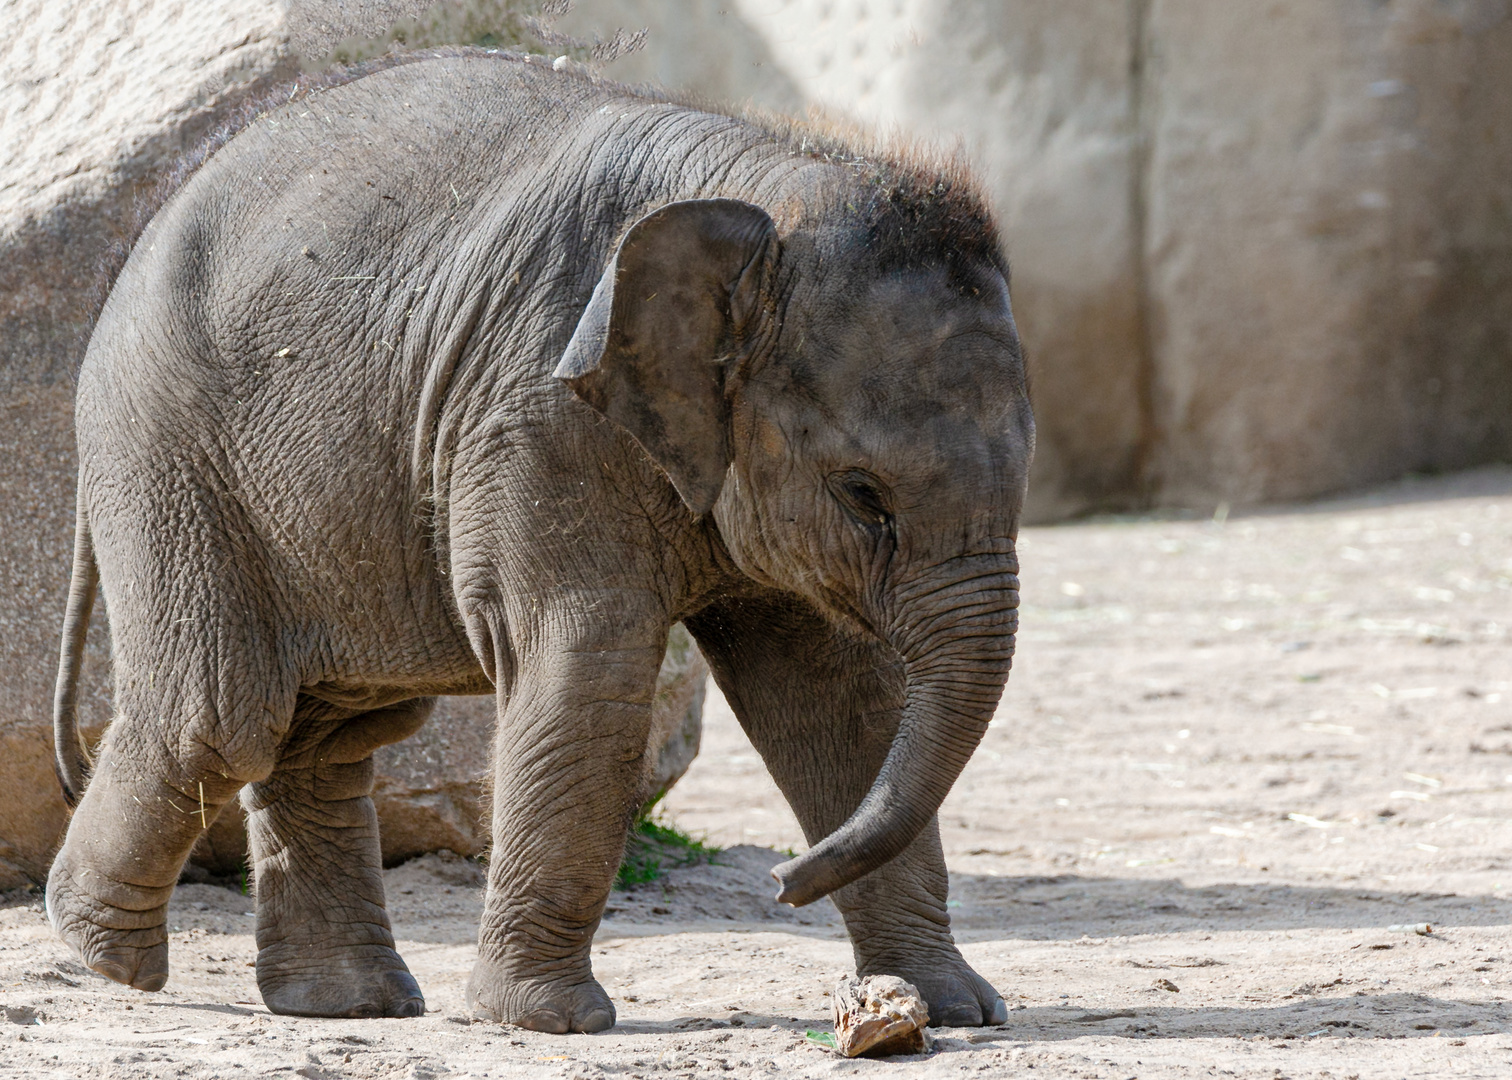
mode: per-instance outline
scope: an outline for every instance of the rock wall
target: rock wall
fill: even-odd
[[[485,806],[494,712],[493,698],[443,698],[433,719],[410,739],[380,749],[375,756],[377,778],[373,798],[379,818],[383,862],[389,867],[426,852],[448,850],[465,855],[479,855],[490,843]],[[670,789],[687,770],[699,750],[708,668],[686,630],[679,624],[673,627],[657,684],[649,743],[656,750],[646,758],[645,787],[653,801]],[[238,804],[228,805],[194,850],[192,862],[210,874],[233,874],[243,865],[247,843],[244,816]]]
[[[1120,0],[580,0],[567,25],[582,34],[613,25],[650,25],[650,46],[608,69],[623,79],[654,79],[781,110],[795,98],[945,146],[958,141],[980,168],[1002,222],[1013,267],[1015,308],[1029,353],[1040,440],[1029,501],[1039,521],[1104,507],[1194,506],[1303,497],[1398,475],[1512,458],[1512,6],[1504,0]]]

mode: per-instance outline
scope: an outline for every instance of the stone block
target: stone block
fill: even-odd
[[[492,697],[443,697],[428,724],[408,740],[381,748],[375,755],[376,784],[373,799],[379,819],[383,862],[389,867],[424,853],[445,850],[468,856],[478,855],[488,847],[489,833],[485,812],[496,704]],[[686,630],[678,623],[672,630],[657,684],[643,784],[648,799],[660,798],[684,774],[698,752],[708,668]],[[245,819],[239,804],[228,805],[193,851],[192,862],[209,873],[230,874],[240,870],[246,853]]]
[[[701,0],[667,0],[660,20],[700,26],[701,47],[664,50],[654,24],[647,50],[608,69],[787,110],[793,100],[946,147],[957,143],[978,168],[998,214],[1014,270],[1014,305],[1029,358],[1039,437],[1026,517],[1043,521],[1092,510],[1250,503],[1312,496],[1400,475],[1512,459],[1512,22],[1506,0],[1282,0],[1264,5],[1198,0],[727,0],[712,17]],[[634,23],[646,6],[638,0],[583,0],[578,32]],[[710,55],[731,61],[710,73]]]

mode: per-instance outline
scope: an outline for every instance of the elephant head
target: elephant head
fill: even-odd
[[[583,400],[626,429],[663,470],[693,514],[709,514],[738,569],[765,585],[799,594],[835,619],[856,623],[893,646],[906,673],[906,697],[897,732],[872,788],[847,822],[803,855],[776,868],[781,901],[804,905],[860,877],[902,852],[931,819],[985,732],[1003,689],[1013,654],[1018,592],[1015,543],[1034,438],[1025,371],[995,232],[977,202],[937,190],[909,198],[842,195],[827,202],[840,212],[807,212],[781,233],[759,206],[726,198],[676,202],[650,213],[628,230],[598,284],[556,372]]]

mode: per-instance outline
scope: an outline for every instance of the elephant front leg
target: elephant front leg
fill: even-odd
[[[518,672],[506,700],[503,689],[495,755],[492,836],[487,898],[480,928],[479,957],[468,986],[469,1006],[481,1017],[550,1033],[595,1032],[614,1026],[615,1007],[591,971],[590,946],[624,851],[628,827],[640,797],[653,694],[665,640],[665,626],[648,618],[654,643],[557,642],[520,658]]]
[[[842,825],[868,793],[895,734],[906,690],[900,665],[881,643],[835,627],[786,599],[766,605],[753,601],[709,611],[688,622],[730,704],[790,804],[811,845]],[[948,877],[935,820],[899,856],[831,896],[846,922],[859,975],[888,974],[915,984],[928,1004],[932,1026],[974,1026],[1004,1023],[1008,1007],[990,983],[971,968],[952,939],[947,908]]]
[[[1008,1006],[992,985],[969,965],[954,942],[947,913],[948,877],[936,821],[932,821],[907,849],[886,865],[832,895],[845,920],[859,976],[887,973],[915,984],[929,1006],[931,1026],[955,1027],[1005,1024]]]
[[[407,1017],[424,1015],[425,1004],[419,987],[396,950],[385,904],[377,818],[371,797],[374,782],[373,749],[414,732],[427,716],[431,702],[427,699],[363,714],[289,752],[268,779],[249,786],[244,796],[255,875],[257,907],[257,981],[265,1003],[274,1014],[328,1017]]]

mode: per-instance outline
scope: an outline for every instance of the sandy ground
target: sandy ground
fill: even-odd
[[[146,996],[104,982],[70,959],[49,934],[36,895],[10,894],[0,915],[0,1076],[217,1077],[728,1076],[1405,1077],[1512,1076],[1512,662],[1512,469],[1405,483],[1358,498],[1211,520],[1122,519],[1027,530],[1022,541],[1025,607],[1018,665],[996,723],[941,814],[958,937],[968,958],[1003,991],[1013,1010],[1004,1028],[943,1031],[932,1056],[848,1063],[806,1042],[803,1031],[828,1026],[827,992],[850,965],[849,948],[828,903],[794,913],[773,905],[765,870],[802,839],[761,765],[718,697],[710,707],[704,752],[666,804],[679,825],[730,848],[717,865],[674,872],[665,882],[616,895],[595,947],[595,968],[619,1007],[620,1026],[601,1036],[550,1037],[469,1021],[462,1004],[481,898],[474,865],[431,855],[389,873],[396,932],[433,1012],[413,1021],[316,1021],[269,1016],[255,994],[248,897],[207,884],[180,887],[172,914],[174,973],[166,992]]]

